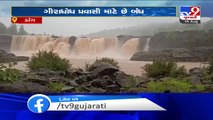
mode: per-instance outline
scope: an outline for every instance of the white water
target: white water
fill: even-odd
[[[131,39],[126,41],[123,45],[121,49],[122,55],[126,56],[127,57],[131,57],[134,53],[138,52],[139,42],[139,38],[133,38]]]
[[[150,38],[147,38],[143,52],[144,51],[149,51],[149,48]]]

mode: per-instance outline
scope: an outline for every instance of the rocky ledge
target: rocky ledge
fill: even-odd
[[[17,81],[10,83],[4,83],[4,82],[0,84],[0,92],[10,92],[15,93],[13,92],[24,93],[28,92],[33,93],[47,93],[56,92],[51,90],[49,85],[51,84],[49,83],[55,83],[59,84],[60,83],[64,85],[62,89],[58,91],[57,92],[80,92],[103,93],[107,92],[108,93],[112,92],[113,93],[125,91],[125,88],[135,87],[140,86],[143,84],[147,83],[149,80],[142,77],[138,77],[134,80],[130,79],[128,75],[111,65],[111,64],[103,62],[102,62],[95,64],[91,70],[87,72],[86,72],[81,69],[75,69],[63,72],[59,71],[52,71],[48,69],[41,69],[32,71],[25,73],[23,73]]]
[[[21,61],[28,61],[29,59],[29,57],[21,56],[17,56],[12,53],[8,53],[5,51],[0,49],[0,63],[16,62]]]
[[[178,62],[204,62],[208,61],[209,56],[213,53],[213,48],[211,47],[201,47],[203,48],[199,48],[189,49],[183,48],[169,49],[153,50],[146,52],[138,52],[133,55],[130,60],[135,61],[152,61],[158,59],[172,60]]]

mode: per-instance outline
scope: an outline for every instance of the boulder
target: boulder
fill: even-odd
[[[69,85],[76,87],[78,87],[80,85],[78,84],[73,80],[70,80],[69,83]]]
[[[196,75],[191,76],[192,80],[191,81],[192,84],[197,85],[203,84],[202,83],[202,78]]]
[[[91,93],[105,93],[107,91],[101,88],[93,88],[91,91]]]
[[[49,92],[48,87],[46,87],[46,86],[31,82],[15,81],[17,82],[11,83],[4,83],[0,84],[0,92],[18,93],[44,93]]]
[[[112,75],[116,72],[120,70],[119,69],[110,64],[106,62],[97,62],[99,63],[95,63],[91,69],[91,71],[90,71],[93,77],[94,76],[101,76],[108,75]]]
[[[117,85],[108,85],[110,86],[106,86],[106,92],[120,92],[120,87]]]
[[[93,87],[99,87],[104,88],[111,83],[108,82],[110,81],[99,79],[94,79],[94,80],[90,82],[90,85]]]
[[[28,61],[29,59],[29,57],[21,56],[16,56],[16,55],[12,53],[8,53],[3,50],[0,50],[0,63],[16,62],[19,61]]]
[[[114,77],[115,76],[117,80],[123,79],[127,77],[126,73],[125,73],[122,71],[118,71],[114,73]]]
[[[193,68],[189,69],[189,71],[190,75],[198,75],[202,74],[202,69],[200,68],[194,67],[196,68]]]
[[[70,86],[66,86],[62,88],[61,91],[62,92],[73,92],[75,88],[75,87]]]
[[[37,75],[42,76],[51,76],[55,74],[54,71],[50,70],[46,68],[39,68],[38,70],[34,70],[31,72],[35,72]]]
[[[135,87],[136,85],[136,81],[133,79],[127,78],[123,78],[125,79],[118,79],[116,80],[118,84],[122,87],[126,87],[124,88],[129,87],[127,88],[131,87]]]

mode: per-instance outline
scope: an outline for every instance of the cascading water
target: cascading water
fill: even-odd
[[[88,38],[78,38],[75,42],[74,47],[73,51],[74,49],[74,54],[79,55],[81,55],[84,54],[82,55],[89,54],[90,46],[90,39]]]
[[[53,51],[59,54],[60,55],[67,57],[80,58],[89,58],[104,57],[108,57],[119,58],[119,57],[123,58],[123,57],[127,58],[131,57],[134,53],[138,51],[139,43],[139,38],[133,38],[125,42],[121,48],[118,48],[117,41],[117,39],[93,38],[95,39],[85,38],[87,37],[78,38],[71,46],[71,42],[69,38],[70,37],[65,37],[53,38],[49,36],[41,36],[43,35],[32,36],[28,35],[30,36],[13,36],[12,42],[11,45],[11,52],[18,53],[16,52],[22,53],[18,55],[26,55],[26,53],[29,53],[30,55],[39,51]],[[70,47],[73,46],[73,48]]]
[[[46,36],[13,36],[11,46],[11,51],[33,51],[37,50],[38,46],[45,43],[50,40],[50,37]]]
[[[90,50],[92,54],[96,54],[103,53],[105,50],[105,42],[104,38],[99,38],[101,39],[92,39],[90,43]]]
[[[138,51],[139,43],[139,38],[133,38],[131,39],[126,41],[123,45],[121,49],[122,56],[123,55],[127,57],[131,57],[134,53]]]
[[[147,38],[143,51],[149,51],[149,46],[150,38]]]

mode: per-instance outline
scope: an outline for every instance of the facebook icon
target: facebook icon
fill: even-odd
[[[50,106],[50,102],[51,102],[49,98],[48,97],[48,96],[41,94],[38,94],[34,95],[29,98],[27,103],[28,109],[34,113],[42,113],[48,110],[49,106]]]

